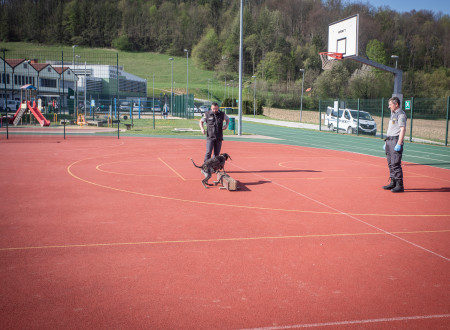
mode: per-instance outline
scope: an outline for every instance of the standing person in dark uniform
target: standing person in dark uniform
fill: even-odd
[[[390,183],[382,188],[395,193],[404,191],[403,175],[401,163],[402,157],[407,118],[405,112],[400,109],[400,100],[396,97],[392,97],[389,101],[389,107],[391,111],[391,115],[387,132],[387,136],[385,140],[384,151],[385,149],[390,175]]]
[[[205,134],[204,123],[206,123],[206,137],[207,135],[206,151],[204,161],[210,159],[213,151],[215,156],[217,156],[220,154],[223,138],[223,130],[227,130],[229,123],[229,118],[224,112],[220,111],[217,103],[213,102],[211,106],[211,110],[206,112],[200,121],[199,125],[203,134]],[[225,120],[225,126],[223,125]]]

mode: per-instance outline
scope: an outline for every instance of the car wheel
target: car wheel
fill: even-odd
[[[347,134],[353,134],[353,130],[352,127],[348,127],[347,130]]]
[[[329,125],[329,130],[332,131],[334,131],[334,125],[332,124]]]

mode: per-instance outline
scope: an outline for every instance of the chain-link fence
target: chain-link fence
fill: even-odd
[[[96,100],[118,98],[122,95],[146,96],[146,83],[144,79],[129,79],[118,65],[118,54],[109,52],[87,52],[79,51],[74,45],[71,52],[19,51],[2,51],[0,61],[0,105],[3,111],[12,111],[10,115],[15,118],[20,115],[13,102],[25,104],[29,101],[32,108],[36,107],[46,119],[51,121],[62,120],[74,121],[78,119],[78,115],[87,115],[88,108],[91,113],[101,109],[102,103]],[[26,116],[20,120],[21,125],[26,123]],[[40,120],[34,115],[31,120]]]
[[[74,45],[71,51],[65,52],[25,50],[21,51],[13,51],[1,50],[0,55],[0,127],[32,125],[51,126],[81,125],[112,126],[121,120],[138,119],[158,116],[165,118],[170,115],[182,118],[190,119],[195,116],[194,95],[172,95],[166,93],[147,95],[147,80],[124,71],[123,67],[119,66],[118,53],[80,50]]]
[[[344,132],[349,133],[362,134],[366,133],[375,134],[383,138],[386,134],[390,118],[390,111],[387,98],[366,100],[362,99],[328,100],[320,100],[319,105],[319,121],[321,130],[334,130],[338,133]],[[404,98],[402,108],[406,112],[408,119],[406,135],[406,140],[420,142],[433,142],[448,145],[448,135],[449,117],[450,97],[444,98],[412,98]],[[376,130],[372,127],[367,119],[365,112],[369,113],[372,120],[376,125]],[[340,114],[336,117],[336,111],[332,112],[338,105]],[[345,111],[345,109],[354,110],[360,110],[360,112],[356,111]]]

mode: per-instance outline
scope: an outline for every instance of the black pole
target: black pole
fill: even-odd
[[[359,134],[360,118],[360,100],[358,97],[358,105],[357,120],[357,130],[356,128],[357,132],[356,132],[358,136]]]
[[[116,53],[116,68],[117,86],[117,95],[116,100],[119,100],[119,63],[118,64],[119,59],[119,55],[120,54]],[[120,108],[118,111],[117,123],[118,127],[117,135],[118,133],[118,140],[120,137],[120,128],[119,130],[120,124]],[[117,101],[115,101],[115,106],[117,111]]]
[[[64,90],[65,86],[64,81],[65,83],[64,72],[64,53],[62,50],[61,55],[61,66],[62,84],[62,98],[60,94],[59,101],[59,106],[60,118],[63,119],[62,117],[63,109],[63,104],[65,96]],[[63,122],[64,124],[64,139],[66,138],[65,135],[65,117]]]
[[[381,139],[383,139],[383,128],[384,124],[383,126],[384,116],[384,98],[382,98],[381,107]]]
[[[4,69],[3,81],[4,83],[4,103],[6,110],[6,138],[9,139],[9,119],[8,115],[7,98],[7,89],[6,85],[7,81],[6,72],[6,56],[5,49],[3,49],[3,53]]]
[[[446,129],[445,146],[449,145],[448,144],[448,135],[449,119],[449,114],[450,100],[450,96],[448,96],[447,99],[447,105],[446,122]]]

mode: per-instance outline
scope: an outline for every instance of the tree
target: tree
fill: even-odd
[[[388,59],[383,43],[377,40],[370,40],[367,45],[366,49],[366,53],[369,59],[378,63],[385,65],[387,64],[387,57]]]
[[[206,70],[214,70],[215,66],[220,62],[220,57],[219,40],[214,28],[210,28],[205,35],[200,41],[193,49],[192,54],[193,59],[197,65]]]
[[[344,64],[338,62],[333,66],[331,70],[327,70],[322,73],[318,78],[314,84],[314,88],[316,92],[316,95],[320,98],[342,98],[346,96],[346,89],[350,75]]]
[[[265,77],[266,80],[273,81],[281,81],[285,80],[287,69],[287,59],[281,53],[275,52],[267,52],[265,59],[261,61],[259,68],[258,66],[258,71],[261,75]]]

